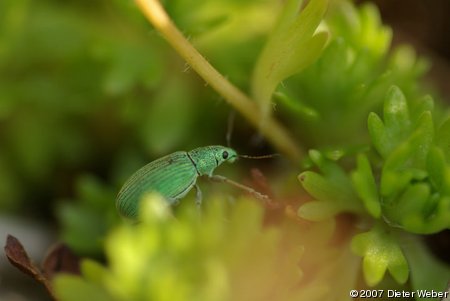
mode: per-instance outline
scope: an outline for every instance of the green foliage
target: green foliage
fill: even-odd
[[[381,161],[373,170],[366,154],[359,154],[356,160],[356,168],[348,175],[333,161],[323,161],[316,163],[322,174],[309,171],[304,172],[298,177],[305,190],[316,200],[302,205],[299,210],[299,215],[304,218],[315,220],[344,212],[349,212],[362,215],[361,211],[355,210],[355,205],[361,202],[371,218],[377,220],[375,225],[370,231],[354,236],[352,243],[354,253],[364,257],[363,268],[367,285],[376,285],[383,279],[386,269],[390,271],[396,281],[403,284],[408,278],[408,267],[402,245],[394,233],[403,231],[421,234],[435,233],[450,228],[449,181],[448,177],[450,166],[441,146],[447,146],[447,134],[443,134],[448,124],[447,120],[436,130],[432,118],[433,100],[429,97],[422,98],[425,103],[420,105],[422,112],[411,114],[407,100],[399,88],[394,86],[388,90],[385,98],[383,120],[375,113],[370,113],[368,119],[368,127],[372,140],[373,146],[381,156]],[[310,156],[312,161],[316,162],[324,156],[314,151]]]
[[[82,263],[82,277],[65,275],[58,276],[54,282],[56,294],[61,300],[74,300],[78,290],[82,290],[86,299],[115,300],[278,300],[322,300],[327,291],[332,290],[340,296],[346,296],[346,287],[339,287],[339,283],[332,281],[330,271],[346,267],[349,272],[342,277],[350,280],[356,270],[347,267],[348,250],[338,251],[333,248],[328,249],[323,247],[333,230],[333,224],[327,223],[318,224],[298,237],[298,226],[293,221],[274,227],[263,227],[263,207],[244,199],[240,199],[236,206],[229,207],[224,200],[211,200],[200,217],[194,206],[186,206],[177,211],[177,219],[173,217],[165,201],[158,196],[154,195],[144,198],[141,208],[141,222],[137,224],[123,224],[109,234],[106,243],[106,250],[109,266],[105,267],[88,259]],[[312,278],[304,281],[298,265],[305,270],[325,261],[330,261],[325,273],[319,273]],[[314,250],[322,245],[322,249]]]
[[[411,274],[411,287],[416,290],[426,290],[444,291],[449,283],[445,283],[444,279],[450,279],[450,270],[446,264],[436,258],[428,251],[427,246],[420,241],[420,238],[407,237],[407,239],[401,240],[405,246],[404,251],[409,263]],[[415,299],[419,300],[423,300],[427,299],[423,297]],[[423,271],[432,271],[432,273],[428,273]]]
[[[278,11],[283,8],[277,1],[269,0],[232,0],[218,0],[214,1],[204,0],[193,1],[189,0],[178,0],[174,1],[162,1],[170,16],[183,32],[220,72],[233,80],[237,86],[248,87],[255,61],[264,42],[264,38],[270,31]]]
[[[303,218],[310,220],[322,220],[327,219],[339,213],[349,211],[357,214],[362,212],[362,208],[355,193],[354,192],[350,180],[342,169],[332,161],[325,158],[319,151],[310,151],[310,158],[319,168],[323,175],[310,171],[305,171],[298,177],[304,188],[308,193],[317,200],[307,203],[301,206],[298,213]]]
[[[121,3],[104,10],[85,11],[84,5],[69,3],[60,5],[50,0],[37,1],[5,0],[0,3],[0,120],[2,127],[0,134],[0,210],[17,211],[30,206],[41,207],[48,213],[52,204],[48,199],[55,199],[73,189],[71,179],[77,179],[80,173],[93,173],[111,176],[108,180],[115,184],[121,182],[135,168],[151,159],[179,148],[209,144],[214,132],[224,129],[219,123],[221,114],[212,116],[208,104],[200,105],[196,83],[180,72],[184,67],[174,54],[169,52],[161,40],[149,39],[148,30],[134,4],[132,11],[119,11],[125,4]],[[192,135],[197,117],[202,118],[209,124],[211,131],[207,131],[202,135]],[[89,1],[91,7],[102,7],[99,1]]]
[[[305,171],[298,176],[303,187],[315,200],[301,205],[298,212],[300,217],[318,221],[347,211],[363,218],[376,220],[377,226],[368,232],[354,236],[353,242],[354,252],[364,257],[363,268],[366,281],[369,285],[377,285],[382,279],[387,268],[397,282],[404,283],[408,278],[408,267],[403,248],[397,237],[387,233],[399,226],[403,231],[421,234],[434,233],[450,228],[448,141],[448,117],[435,108],[433,99],[429,96],[423,97],[417,81],[427,68],[427,62],[416,58],[411,48],[402,45],[390,55],[388,51],[391,37],[391,30],[381,25],[376,8],[369,4],[358,9],[343,0],[334,5],[327,17],[328,27],[332,35],[329,45],[317,62],[285,83],[275,96],[297,117],[296,121],[302,128],[302,133],[311,133],[308,142],[323,150],[310,152],[309,158],[321,172]],[[370,143],[382,158],[373,153],[359,153],[355,159],[351,149],[362,143]],[[383,119],[371,110],[379,111],[384,104]],[[347,163],[353,161],[357,167],[352,171]],[[364,129],[363,122],[368,116],[368,131]],[[327,155],[334,151],[341,154],[336,157]],[[340,166],[337,160],[344,158],[346,163]]]
[[[272,100],[278,103],[276,116],[310,155],[290,169],[268,175],[270,189],[278,183],[286,183],[297,174],[304,191],[299,192],[286,185],[296,200],[302,200],[298,209],[284,199],[276,186],[273,200],[286,207],[271,220],[270,211],[240,198],[234,206],[226,206],[223,196],[207,205],[200,219],[192,206],[177,208],[173,218],[157,196],[146,200],[140,224],[121,224],[113,204],[117,192],[128,176],[151,160],[177,150],[224,143],[227,109],[147,24],[132,1],[88,1],[91,9],[76,1],[55,1],[1,0],[0,13],[0,210],[13,212],[41,210],[38,216],[54,212],[61,226],[60,237],[80,255],[99,256],[106,252],[107,267],[88,259],[82,263],[82,276],[59,275],[54,282],[60,300],[324,300],[331,295],[340,301],[348,297],[348,290],[357,288],[360,263],[367,286],[381,285],[387,270],[403,288],[442,290],[450,274],[449,266],[435,260],[417,236],[450,229],[450,115],[438,98],[428,95],[420,80],[428,68],[428,61],[416,55],[412,47],[407,45],[391,49],[392,30],[381,22],[376,6],[369,3],[358,6],[349,1],[289,0],[283,3],[277,0],[184,0],[162,1],[173,20],[215,68],[254,99],[264,113],[270,114]],[[232,141],[239,153],[248,143],[248,128],[242,127]],[[339,222],[350,215],[348,229]],[[265,216],[274,224],[266,225]],[[300,163],[308,170],[299,170]]]
[[[381,206],[378,200],[378,197],[376,184],[369,161],[365,155],[359,154],[357,160],[357,168],[351,175],[353,185],[359,197],[362,201],[367,211],[375,218],[380,218],[381,212]]]
[[[450,211],[449,194],[450,184],[448,177],[450,167],[443,156],[443,151],[438,145],[443,143],[440,136],[436,142],[435,133],[431,110],[425,110],[415,119],[410,116],[407,102],[401,91],[397,87],[393,87],[388,91],[385,102],[383,121],[374,112],[369,117],[368,124],[374,146],[385,161],[381,173],[379,188],[380,199],[383,199],[382,208],[386,219],[391,223],[398,225],[411,232],[422,233],[434,233],[450,227]]]
[[[328,32],[315,32],[320,23],[323,18],[327,5],[328,0],[323,0],[311,1],[299,14],[298,11],[304,1],[292,0],[286,3],[283,10],[280,14],[263,50],[256,64],[254,73],[252,86],[254,98],[259,102],[264,115],[270,113],[270,100],[273,93],[280,82],[294,74],[300,72],[317,59],[320,55],[328,39]]]
[[[57,215],[59,216],[61,224],[63,228],[61,235],[63,240],[74,250],[79,254],[86,254],[93,255],[100,254],[102,250],[104,236],[112,226],[118,223],[119,220],[114,203],[110,201],[115,198],[115,191],[110,188],[103,185],[95,178],[91,176],[83,176],[78,179],[76,187],[77,191],[77,195],[76,202],[62,202],[57,209]]]
[[[369,139],[364,124],[370,111],[378,111],[382,104],[387,89],[394,84],[400,87],[412,101],[416,101],[422,90],[418,80],[428,68],[425,59],[416,57],[413,50],[407,46],[401,46],[390,53],[391,29],[382,25],[377,9],[369,3],[358,8],[346,1],[336,1],[330,7],[325,19],[331,37],[328,45],[315,63],[286,81],[278,89],[278,95],[284,95],[281,100],[289,110],[283,113],[291,118],[291,126],[308,148],[324,149],[348,147],[368,143]],[[292,108],[304,108],[299,110]]]

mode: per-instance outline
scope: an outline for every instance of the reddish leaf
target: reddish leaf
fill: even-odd
[[[23,246],[18,239],[11,235],[8,235],[5,247],[4,246],[5,253],[8,259],[12,264],[23,272],[29,275],[39,282],[43,284],[50,295],[55,301],[56,299],[53,294],[50,281],[41,271],[37,266],[33,264]]]
[[[48,279],[53,279],[54,274],[63,272],[73,274],[80,274],[79,259],[66,245],[59,243],[52,247],[49,251],[42,264],[43,271],[45,275]]]
[[[29,275],[38,280],[42,275],[40,271],[31,261],[23,246],[18,239],[11,235],[8,234],[5,249],[5,253],[8,259],[12,264],[23,272]]]

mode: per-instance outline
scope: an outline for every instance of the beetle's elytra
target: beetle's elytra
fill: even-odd
[[[167,155],[149,163],[140,169],[127,180],[121,189],[117,197],[116,206],[119,212],[124,216],[130,218],[137,218],[139,201],[147,192],[155,191],[159,193],[171,204],[184,197],[196,185],[197,177],[205,175],[211,177],[215,169],[224,162],[232,163],[237,159],[237,155],[236,151],[230,148],[222,146],[207,146],[205,147],[200,147],[188,152],[184,151],[180,151]]]

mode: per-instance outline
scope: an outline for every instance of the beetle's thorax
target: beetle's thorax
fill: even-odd
[[[199,175],[201,176],[205,175],[212,176],[215,169],[225,161],[233,162],[237,156],[235,151],[229,148],[222,146],[207,146],[205,147],[200,147],[188,152],[188,156],[192,161],[196,168]],[[229,158],[225,159],[222,157],[224,151],[230,154]]]

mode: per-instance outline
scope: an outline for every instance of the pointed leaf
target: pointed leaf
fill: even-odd
[[[274,75],[274,77],[279,79],[280,81],[293,75],[299,72],[318,59],[322,53],[327,41],[329,36],[328,32],[319,32],[306,42],[301,45],[296,46],[298,47],[302,47],[304,51],[299,51],[295,52],[289,57],[280,64],[280,70],[278,76]]]
[[[401,90],[396,86],[392,86],[388,91],[385,99],[384,108],[384,112],[383,116],[385,125],[388,130],[389,138],[394,140],[398,143],[400,142],[408,135],[410,126],[410,120],[409,116],[408,107],[405,97]]]
[[[431,113],[430,111],[425,111],[420,117],[417,123],[416,129],[411,139],[411,143],[415,145],[414,163],[414,167],[424,168],[426,164],[426,159],[432,143],[434,136],[434,126]]]
[[[381,207],[379,201],[377,189],[375,181],[369,161],[365,155],[359,154],[357,161],[357,168],[352,174],[352,179],[353,185],[358,195],[362,200],[366,208],[371,215],[376,218],[379,218],[381,214]]]
[[[315,216],[317,216],[318,208],[325,211],[322,217],[328,217],[328,215],[346,211],[353,212],[360,212],[361,210],[360,203],[356,201],[356,197],[352,192],[351,188],[348,190],[335,182],[324,177],[316,173],[310,171],[306,171],[299,175],[298,178],[305,190],[318,201],[321,201],[314,204],[310,203],[306,203],[300,207],[299,211],[302,216],[306,217],[304,213],[307,211],[310,212]],[[329,206],[329,208],[325,210],[324,206]]]
[[[305,8],[294,19],[292,13],[287,11],[299,6],[295,1],[288,2],[288,4],[280,15],[275,29],[271,34],[259,58],[255,67],[252,82],[252,87],[253,97],[259,102],[263,115],[267,116],[270,111],[272,95],[279,83],[287,77],[295,73],[300,71],[315,60],[323,48],[327,39],[327,34],[323,33],[319,33],[313,36],[324,15],[328,5],[328,0],[311,0]],[[285,20],[279,20],[283,17],[288,17],[290,24]]]
[[[446,161],[445,156],[443,150],[435,146],[431,148],[428,154],[427,161],[427,171],[429,175],[432,184],[436,190],[440,191],[445,182],[446,171],[450,168],[446,166]]]
[[[368,128],[372,143],[380,155],[385,159],[388,155],[392,148],[391,143],[386,134],[385,126],[383,122],[379,116],[375,113],[371,112],[368,117]]]
[[[42,278],[42,274],[38,267],[34,265],[28,255],[23,246],[17,238],[8,234],[6,244],[4,248],[6,256],[12,265],[13,265],[19,269],[23,272],[29,275],[38,280]]]
[[[441,125],[437,133],[436,138],[437,144],[442,150],[448,163],[450,164],[450,118],[449,118]]]

